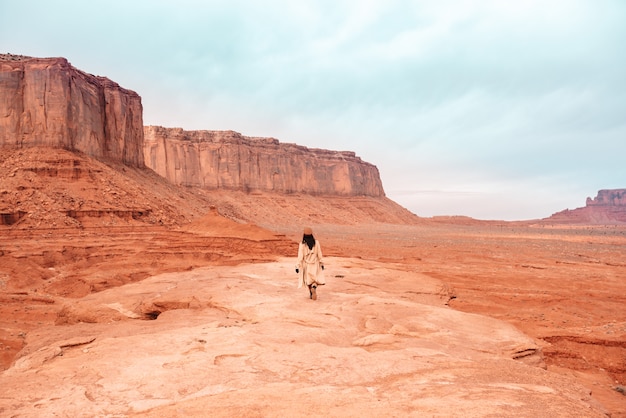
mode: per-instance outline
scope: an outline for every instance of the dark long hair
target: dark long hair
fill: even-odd
[[[304,233],[302,242],[307,244],[310,250],[311,249],[314,247],[315,243],[315,239],[313,235],[311,234],[305,234]]]

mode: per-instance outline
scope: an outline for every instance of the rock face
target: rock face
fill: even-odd
[[[17,148],[43,146],[79,151],[96,158],[110,158],[132,166],[143,167],[143,127],[141,98],[137,93],[123,88],[109,79],[85,73],[75,68],[64,58],[34,58],[9,54],[0,54],[0,146]]]
[[[597,196],[593,199],[588,197],[586,201],[586,207],[595,206],[620,206],[626,208],[626,189],[614,189],[612,190],[599,190]]]
[[[145,143],[144,158],[146,165],[175,184],[213,189],[252,191],[269,191],[283,193],[302,193],[319,195],[372,196],[385,196],[377,167],[360,159],[353,152],[312,149],[288,143],[282,143],[273,138],[248,137],[232,131],[188,131],[178,128],[167,128],[156,126],[147,126],[144,130]]]
[[[592,199],[589,196],[586,200],[586,206],[572,210],[567,209],[554,214],[545,220],[546,221],[561,223],[580,223],[603,224],[617,224],[626,223],[626,189],[605,189],[599,190],[596,197]]]
[[[147,166],[174,184],[214,189],[323,195],[383,197],[384,193],[378,170],[374,165],[364,162],[352,152],[311,149],[293,144],[280,143],[274,138],[247,137],[232,131],[185,131],[179,128],[143,127],[141,97],[134,92],[123,88],[109,79],[88,74],[75,68],[64,58],[35,58],[9,54],[0,54],[0,148],[49,147],[81,152],[92,157],[110,159],[135,167]]]

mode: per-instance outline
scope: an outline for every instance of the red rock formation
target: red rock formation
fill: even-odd
[[[617,189],[609,190],[603,189],[605,190],[599,190],[597,196],[593,199],[588,197],[586,202],[586,206],[622,206],[626,208],[626,189]]]
[[[18,148],[34,146],[45,146],[78,151],[97,158],[111,158],[133,166],[143,167],[143,127],[141,98],[137,93],[123,88],[109,79],[88,74],[73,68],[65,58],[34,58],[8,54],[0,54],[0,146]]]
[[[617,189],[605,190],[599,190],[597,196],[592,200],[589,196],[586,200],[586,206],[572,210],[567,209],[563,211],[556,213],[543,221],[547,222],[562,223],[585,224],[617,224],[626,223],[626,189]]]
[[[37,146],[59,148],[82,152],[92,157],[112,159],[132,166],[143,167],[145,158],[148,166],[174,184],[215,189],[350,196],[385,196],[377,168],[363,161],[352,152],[311,149],[293,144],[281,144],[277,139],[246,137],[233,131],[187,131],[157,127],[145,127],[148,140],[144,145],[144,134],[141,99],[135,92],[124,89],[107,78],[87,74],[73,67],[63,58],[34,58],[17,55],[0,54],[0,147],[20,148]]]
[[[247,137],[232,131],[185,131],[179,128],[167,128],[156,126],[147,126],[144,132],[145,141],[144,158],[146,165],[175,184],[215,189],[272,191],[282,193],[302,193],[319,195],[374,196],[385,196],[378,170],[374,165],[363,161],[352,152],[311,149],[293,144],[281,143],[273,138]]]

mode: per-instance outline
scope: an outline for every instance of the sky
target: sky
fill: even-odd
[[[460,215],[493,220],[541,219],[561,210],[581,207],[601,189],[626,188],[626,1],[620,0],[211,0],[75,0],[0,0],[0,52],[40,57],[64,57],[80,70],[107,77],[142,96],[144,124],[198,130],[233,130],[248,136],[263,136],[315,148],[352,152],[378,167],[387,197],[420,216]]]

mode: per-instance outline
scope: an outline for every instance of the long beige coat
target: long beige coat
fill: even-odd
[[[299,275],[298,288],[300,288],[304,285],[308,286],[313,284],[317,285],[321,285],[325,284],[324,270],[322,268],[323,263],[321,247],[319,241],[316,240],[315,244],[311,250],[306,243],[300,242],[298,250],[298,261],[296,266],[299,270]]]

